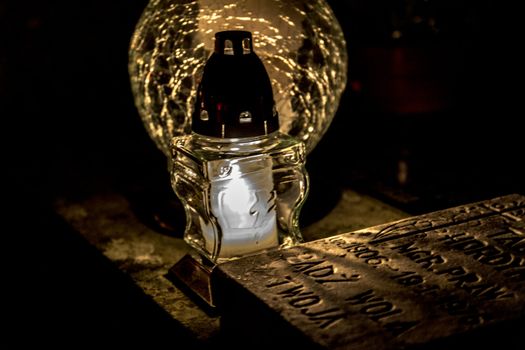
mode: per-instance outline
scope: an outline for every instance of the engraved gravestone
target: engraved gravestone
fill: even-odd
[[[285,250],[275,250],[220,265],[214,277],[223,314],[222,325],[232,342],[249,342],[261,346],[290,343],[309,348],[350,349],[385,349],[460,345],[486,348],[502,342],[524,328],[525,301],[525,195],[511,195],[449,209],[307,243]]]

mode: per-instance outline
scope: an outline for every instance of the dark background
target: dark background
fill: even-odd
[[[0,108],[6,201],[6,227],[2,231],[8,252],[6,269],[17,277],[10,285],[14,296],[5,299],[14,311],[11,323],[17,329],[40,334],[52,342],[63,341],[65,333],[96,341],[109,334],[114,340],[132,342],[129,336],[167,340],[174,335],[185,340],[184,331],[144,297],[108,263],[54,215],[51,204],[56,196],[81,196],[104,191],[117,191],[142,204],[142,215],[164,203],[174,204],[163,157],[149,138],[134,107],[127,70],[129,40],[146,1],[99,1],[79,2],[42,0],[0,1]],[[518,11],[498,1],[443,0],[439,1],[329,0],[342,26],[348,43],[350,76],[348,86],[330,130],[307,160],[313,186],[304,211],[304,223],[322,217],[335,203],[342,188],[348,187],[373,196],[414,214],[515,192],[524,193],[523,148],[523,55],[519,53],[523,42]]]

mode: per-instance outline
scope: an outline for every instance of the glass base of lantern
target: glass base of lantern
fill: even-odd
[[[187,254],[173,266],[168,270],[168,279],[192,297],[210,313],[216,312],[216,304],[214,301],[212,286],[212,274],[216,264],[195,252]]]

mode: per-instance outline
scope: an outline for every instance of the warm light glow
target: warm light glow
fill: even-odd
[[[171,139],[188,133],[199,81],[204,66],[214,46],[214,34],[219,31],[236,29],[250,31],[254,36],[253,47],[263,62],[271,80],[280,121],[280,131],[304,141],[308,153],[314,148],[329,126],[334,115],[346,83],[347,63],[346,44],[339,24],[325,0],[245,0],[241,1],[223,0],[197,0],[191,1],[172,0],[168,1],[151,1],[145,10],[137,26],[130,47],[130,74],[136,104],[148,132],[159,148],[169,157]]]
[[[218,202],[220,207],[224,208],[225,220],[230,228],[248,228],[253,226],[259,214],[255,207],[258,201],[257,195],[255,194],[255,190],[245,178],[234,178],[226,185],[227,189],[220,193]]]
[[[240,160],[233,162],[227,167],[222,166],[218,171],[218,176],[220,180],[212,182],[209,196],[211,212],[218,222],[221,232],[210,231],[210,226],[206,235],[206,248],[210,251],[219,251],[218,258],[224,258],[251,253],[264,249],[278,246],[278,240],[274,186],[272,172],[272,162],[268,156],[263,156],[256,159]],[[247,166],[257,168],[246,171]]]

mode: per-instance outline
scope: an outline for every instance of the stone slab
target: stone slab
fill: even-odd
[[[310,242],[286,250],[274,250],[220,265],[215,276],[222,313],[222,326],[225,332],[238,334],[239,342],[249,342],[251,338],[257,344],[301,344],[301,348],[358,349],[390,349],[435,346],[449,340],[467,345],[473,342],[483,348],[484,339],[493,340],[505,333],[501,330],[523,325],[525,306],[525,196],[516,194],[461,206]],[[494,329],[492,338],[486,334]]]

